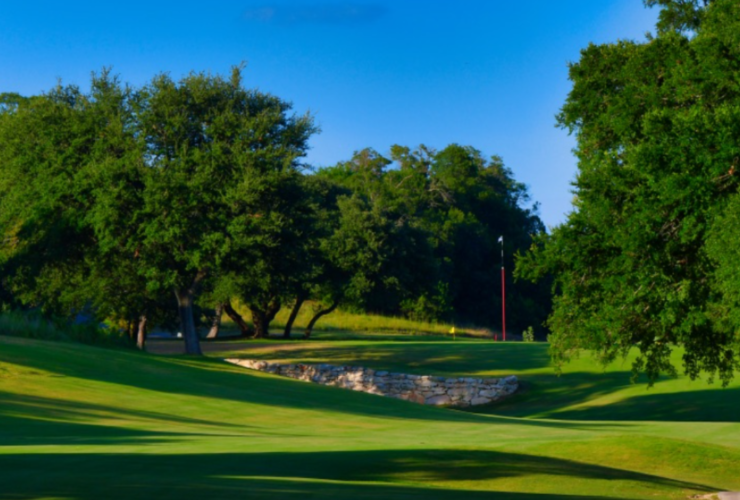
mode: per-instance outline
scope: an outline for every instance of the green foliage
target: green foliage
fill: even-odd
[[[528,328],[523,331],[522,336],[522,340],[525,342],[530,343],[535,341],[534,331],[531,325]]]
[[[442,320],[491,325],[498,322],[500,306],[497,237],[505,235],[508,267],[514,252],[527,247],[543,227],[525,189],[497,157],[486,159],[472,147],[452,145],[440,151],[392,146],[389,159],[370,149],[358,152],[348,161],[313,175],[303,175],[301,160],[316,129],[311,115],[292,115],[290,105],[277,97],[243,87],[241,68],[234,68],[230,78],[194,72],[177,81],[163,73],[137,89],[124,85],[106,69],[92,78],[89,92],[60,84],[48,93],[28,98],[13,94],[0,95],[0,304],[4,309],[37,308],[50,317],[68,317],[75,311],[88,310],[98,319],[131,326],[144,317],[151,324],[170,324],[176,312],[190,354],[200,352],[193,308],[217,307],[235,298],[249,307],[258,336],[263,336],[282,305],[306,300],[430,321]],[[541,286],[526,284],[509,287],[509,319],[513,328],[525,321],[538,323],[548,305]]]
[[[733,287],[736,273],[729,269],[736,236],[731,216],[738,187],[736,172],[740,150],[740,88],[735,77],[740,69],[738,34],[740,30],[740,5],[731,0],[717,0],[700,9],[695,1],[666,1],[658,36],[643,43],[621,42],[584,48],[579,62],[571,66],[572,89],[558,119],[561,125],[577,135],[579,168],[574,211],[550,236],[541,236],[528,255],[519,260],[517,271],[521,277],[537,278],[548,272],[555,276],[555,306],[549,321],[555,361],[564,362],[580,349],[595,349],[604,363],[625,355],[636,345],[640,352],[633,365],[635,373],[644,371],[652,381],[661,373],[676,374],[670,356],[675,345],[685,345],[684,368],[693,379],[703,370],[727,383],[739,365],[738,324]],[[702,22],[685,21],[687,11]],[[664,29],[670,17],[676,29]]]
[[[58,341],[68,341],[91,345],[107,347],[126,347],[130,348],[134,346],[133,342],[122,332],[99,325],[89,321],[83,322],[75,322],[64,319],[50,320],[37,313],[29,312],[13,311],[0,314],[0,334],[10,336],[34,339]]]
[[[498,156],[487,160],[474,148],[454,144],[438,152],[421,145],[416,150],[394,144],[389,160],[370,149],[357,152],[350,161],[319,171],[318,175],[332,180],[355,191],[356,204],[364,203],[365,223],[360,222],[358,208],[353,213],[347,205],[342,210],[348,219],[339,235],[346,240],[348,223],[356,227],[356,234],[384,234],[383,246],[376,241],[357,239],[356,249],[348,253],[353,258],[364,255],[365,265],[375,261],[377,268],[373,273],[356,274],[347,299],[362,310],[429,320],[445,320],[486,325],[500,324],[500,250],[496,239],[504,234],[506,245],[506,261],[509,266],[516,251],[525,249],[531,244],[533,235],[544,232],[544,227],[537,216],[537,205],[527,207],[529,199],[525,185],[517,182]],[[550,305],[546,285],[519,284],[509,287],[507,320],[514,326],[543,321]],[[379,252],[384,245],[394,252]],[[369,220],[374,220],[374,229],[370,229]],[[363,268],[357,262],[352,269]]]
[[[93,77],[89,94],[74,87],[58,87],[48,94],[24,100],[13,95],[4,96],[0,116],[0,231],[3,237],[0,265],[3,270],[3,294],[61,316],[90,305],[99,316],[126,319],[142,315],[162,317],[163,296],[178,297],[181,324],[190,352],[198,353],[192,307],[200,288],[215,289],[217,281],[234,269],[236,258],[240,269],[264,269],[262,277],[273,271],[264,267],[265,252],[275,256],[275,247],[293,230],[295,219],[285,215],[294,208],[290,195],[310,135],[315,131],[311,117],[290,115],[290,105],[273,96],[242,88],[241,69],[235,67],[230,78],[192,73],[178,82],[162,74],[140,89],[127,88],[106,71]]]

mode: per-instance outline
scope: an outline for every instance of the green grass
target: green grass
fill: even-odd
[[[338,309],[323,317],[317,322],[312,337],[324,340],[369,339],[383,339],[404,340],[415,335],[430,335],[453,338],[450,332],[453,325],[456,329],[456,336],[477,337],[490,337],[494,334],[489,329],[468,325],[455,325],[444,323],[433,323],[418,321],[400,317],[392,317],[369,314],[360,314]],[[316,304],[308,302],[303,305],[295,321],[292,332],[296,336],[302,335],[315,311]],[[291,311],[290,307],[284,307],[279,312],[271,324],[271,331],[275,334],[282,333]],[[235,301],[234,307],[245,319],[250,320],[251,315],[248,309]],[[226,330],[235,330],[231,321],[224,315],[223,324]]]
[[[214,355],[276,360],[284,362],[325,363],[368,366],[418,374],[489,377],[516,375],[522,380],[522,391],[505,402],[478,408],[471,411],[516,417],[582,420],[740,421],[740,378],[724,389],[718,384],[708,385],[706,380],[692,381],[686,377],[662,378],[649,388],[644,378],[631,384],[631,358],[603,368],[586,355],[565,366],[562,376],[557,376],[550,362],[547,343],[509,343],[467,340],[454,342],[415,341],[411,343],[381,342],[318,343],[314,342],[271,343],[257,345],[244,342],[244,348],[236,352],[223,351]],[[674,365],[680,366],[681,350],[673,353]],[[282,345],[290,346],[290,350],[283,350]]]
[[[49,498],[79,499],[186,498],[328,498],[511,499],[515,500],[665,498],[684,499],[692,495],[740,489],[740,424],[735,422],[613,421],[585,412],[581,421],[487,415],[431,407],[292,380],[237,368],[214,359],[189,359],[0,336],[0,497],[14,499]],[[311,356],[328,360],[351,359],[409,371],[472,374],[500,371],[546,375],[544,352],[539,345],[440,342],[368,343],[349,341],[339,345],[292,342],[295,346],[313,350]],[[543,412],[573,411],[577,404],[558,398],[540,403]],[[600,377],[584,359],[592,379]],[[262,343],[266,357],[274,344]],[[705,388],[692,392],[691,399],[704,392]]]

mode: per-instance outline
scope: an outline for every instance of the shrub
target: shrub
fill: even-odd
[[[525,342],[534,342],[535,340],[533,328],[534,327],[530,326],[522,333],[522,340]]]

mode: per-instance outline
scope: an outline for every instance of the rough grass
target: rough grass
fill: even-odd
[[[0,336],[0,497],[16,499],[45,498],[85,499],[110,498],[322,498],[527,499],[678,498],[740,488],[740,423],[653,422],[592,420],[570,421],[484,415],[430,407],[267,375],[230,366],[217,360],[159,356]],[[448,372],[475,374],[485,370],[483,357],[470,352],[487,344],[470,341],[467,350],[439,351],[411,342],[371,354],[375,362],[390,367],[404,366],[409,357],[415,360],[414,370],[448,366]],[[495,370],[537,372],[543,363],[539,350],[517,351],[520,345],[500,345],[486,353]],[[332,357],[353,356],[362,343],[345,342]],[[466,347],[446,342],[436,344],[436,348]],[[561,402],[555,401],[549,411],[556,413]]]
[[[456,332],[456,336],[490,338],[495,334],[491,330],[469,325],[456,325],[445,323],[434,323],[419,321],[398,317],[392,317],[369,314],[360,314],[338,309],[333,312],[321,318],[315,328],[311,337],[324,340],[366,339],[370,338],[402,340],[414,335],[432,335],[452,338],[451,329],[454,325]],[[302,307],[294,323],[293,334],[297,336],[302,335],[319,304],[307,302]],[[275,334],[281,334],[289,317],[291,311],[291,307],[283,307],[271,324],[271,331]],[[236,301],[233,306],[246,319],[251,320],[251,315],[248,309]],[[234,329],[228,317],[224,317],[223,323],[227,330]]]

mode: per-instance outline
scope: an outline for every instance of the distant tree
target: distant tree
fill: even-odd
[[[285,326],[283,336],[289,339],[293,325],[304,303],[311,298],[319,306],[307,332],[308,337],[318,318],[334,310],[337,306],[350,275],[338,267],[337,257],[330,243],[340,224],[341,214],[338,204],[339,197],[349,195],[351,191],[325,177],[317,175],[307,175],[302,177],[302,183],[310,216],[304,223],[301,245],[304,259],[300,274],[294,282],[291,312]],[[321,307],[321,303],[328,303],[326,307]]]
[[[529,200],[525,185],[516,182],[498,157],[486,161],[475,148],[452,145],[438,152],[424,146],[414,149],[397,145],[392,147],[390,160],[372,150],[359,151],[351,160],[319,172],[352,190],[359,200],[365,200],[366,209],[358,211],[345,206],[346,216],[355,221],[343,230],[367,224],[369,219],[359,213],[376,214],[374,228],[384,239],[388,254],[375,260],[381,266],[373,279],[354,277],[355,283],[366,282],[364,287],[354,287],[349,303],[364,310],[389,314],[403,314],[426,320],[449,319],[493,325],[495,319],[500,319],[500,280],[497,238],[503,234],[507,241],[507,260],[511,269],[514,250],[528,248],[534,234],[545,231],[534,206],[526,207]],[[510,317],[522,326],[543,321],[548,307],[547,286],[523,284],[511,289]],[[366,241],[359,246],[367,251],[373,246]]]
[[[545,237],[518,264],[519,275],[535,278],[550,272],[555,278],[555,307],[549,321],[554,359],[561,364],[581,349],[594,350],[605,363],[636,348],[640,353],[632,369],[646,372],[652,382],[662,373],[676,374],[669,355],[676,346],[684,346],[683,366],[691,379],[705,371],[727,384],[738,365],[740,318],[737,296],[737,202],[740,147],[740,92],[736,77],[740,70],[740,5],[737,1],[650,0],[647,5],[662,5],[657,36],[642,43],[624,41],[587,47],[569,71],[573,87],[557,121],[576,135],[579,170],[575,185],[576,202],[566,222]]]

